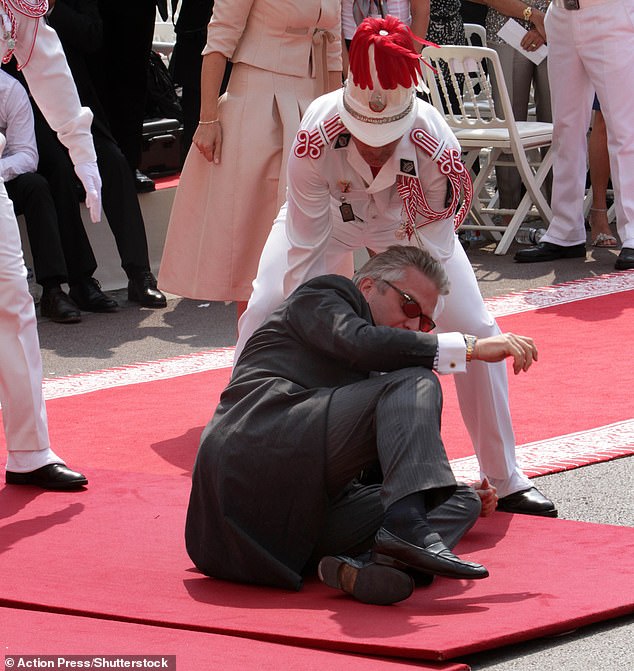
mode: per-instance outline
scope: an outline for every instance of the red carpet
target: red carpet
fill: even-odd
[[[169,666],[170,671],[203,671],[210,669],[245,671],[317,671],[331,670],[362,671],[410,671],[415,668],[420,671],[468,671],[468,666],[458,663],[414,663],[402,660],[392,660],[302,648],[240,638],[176,629],[34,611],[0,608],[0,640],[5,658],[12,656],[16,663],[13,668],[18,668],[18,656],[37,653],[38,659],[50,654],[56,659],[61,656],[81,655],[82,659],[88,656],[100,657],[111,656],[139,656],[142,652],[147,656],[175,656],[175,666]]]
[[[177,187],[179,182],[180,176],[180,172],[179,174],[166,176],[165,177],[153,178],[157,190],[165,189],[166,188]]]
[[[191,469],[200,432],[210,417],[230,372],[225,368],[83,393],[100,373],[47,382],[59,397],[48,402],[52,442],[72,465],[87,472],[91,484],[85,492],[71,494],[43,492],[32,488],[0,487],[0,572],[6,576],[0,600],[0,634],[8,632],[15,652],[19,642],[38,653],[64,654],[53,646],[60,630],[105,632],[92,648],[83,645],[81,636],[66,636],[70,652],[140,652],[131,640],[146,641],[153,652],[173,654],[151,641],[171,642],[171,649],[195,660],[206,653],[244,661],[232,668],[272,668],[279,648],[278,667],[353,668],[359,658],[367,669],[386,662],[342,655],[344,662],[320,662],[319,655],[352,652],[439,661],[563,631],[634,611],[634,529],[499,514],[480,522],[457,549],[461,555],[486,564],[492,577],[474,583],[440,579],[405,602],[389,608],[363,606],[311,579],[299,594],[216,582],[196,573],[184,550],[183,529]],[[553,470],[634,452],[632,398],[631,339],[634,323],[633,291],[626,291],[499,318],[502,329],[535,336],[541,359],[529,373],[511,377],[512,405],[520,453],[530,453],[537,470],[543,453],[535,447],[549,441],[563,451],[558,464],[541,466]],[[470,453],[450,380],[445,378],[444,435],[451,458],[466,458]],[[145,365],[152,377],[171,376],[170,367],[200,360],[196,357]],[[583,458],[568,459],[570,444],[584,439],[591,445]],[[135,367],[103,373],[119,385]],[[41,648],[31,643],[45,619]],[[34,606],[55,614],[27,610]],[[218,358],[226,367],[226,351]]]
[[[391,607],[373,607],[360,604],[312,579],[297,593],[231,584],[206,578],[193,569],[183,547],[183,524],[189,486],[186,477],[93,470],[89,489],[80,494],[48,493],[29,488],[0,488],[0,509],[4,518],[1,534],[0,574],[12,576],[3,586],[0,605],[16,607],[25,604],[76,615],[82,614],[224,634],[235,634],[273,642],[348,652],[432,660],[441,660],[555,633],[632,611],[634,600],[634,529],[501,514],[480,521],[459,547],[460,555],[486,564],[492,576],[487,581],[468,582],[440,579],[430,588],[417,590],[409,600]]]

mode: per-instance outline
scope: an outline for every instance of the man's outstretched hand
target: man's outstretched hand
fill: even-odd
[[[537,349],[532,338],[511,333],[506,333],[486,338],[478,338],[475,344],[472,359],[488,362],[497,362],[509,357],[513,357],[513,365],[514,373],[518,374],[522,371],[526,371],[538,357]]]

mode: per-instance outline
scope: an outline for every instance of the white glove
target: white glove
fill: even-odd
[[[75,166],[75,171],[83,186],[86,194],[85,204],[89,211],[92,223],[98,223],[101,219],[101,187],[102,183],[97,164],[96,162],[87,162]]]

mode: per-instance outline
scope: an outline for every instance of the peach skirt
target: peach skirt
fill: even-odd
[[[277,212],[285,199],[287,158],[303,113],[316,94],[316,80],[278,74],[239,63],[234,65],[227,91],[220,101],[219,111],[223,132],[222,156],[220,165],[209,163],[193,144],[187,157],[174,200],[158,279],[161,290],[189,298],[222,301],[246,301],[250,296],[261,252]]]

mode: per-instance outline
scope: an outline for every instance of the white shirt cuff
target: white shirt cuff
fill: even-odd
[[[462,333],[451,332],[453,333],[442,333],[438,334],[438,348],[436,370],[439,374],[448,374],[466,372],[466,346]]]

